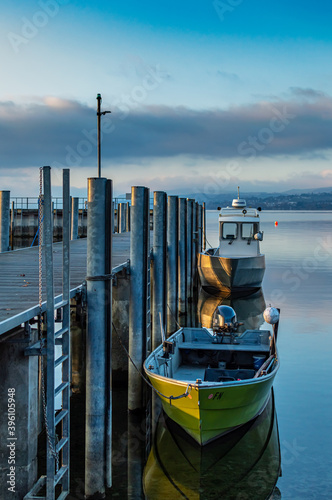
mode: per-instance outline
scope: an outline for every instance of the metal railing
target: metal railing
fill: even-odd
[[[38,197],[11,197],[10,199],[11,203],[14,202],[14,209],[22,210],[33,209],[38,209]],[[53,209],[58,210],[63,208],[63,201],[62,197],[52,197]],[[87,198],[79,198],[79,209],[86,209],[87,203]]]

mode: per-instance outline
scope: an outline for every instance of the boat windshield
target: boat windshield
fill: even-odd
[[[256,232],[257,232],[256,224],[252,223],[242,223],[242,239],[252,239],[255,233]]]
[[[236,223],[226,222],[222,224],[222,238],[225,239],[236,239],[237,237],[237,225]]]

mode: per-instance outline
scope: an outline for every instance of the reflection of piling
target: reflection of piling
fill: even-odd
[[[178,306],[177,301],[177,287],[178,265],[178,196],[169,196],[168,199],[167,222],[167,307],[166,313],[167,315],[167,334],[168,336],[176,330],[176,323]]]
[[[71,200],[71,240],[79,239],[78,238],[78,229],[79,209],[79,198],[75,197],[74,196]]]
[[[202,230],[203,234],[202,241],[202,250],[205,251],[206,249],[206,206],[204,201],[203,203],[202,212],[203,210],[202,217]]]
[[[142,478],[143,474],[144,454],[144,447],[145,443],[144,428],[142,421],[141,416],[130,413],[128,414],[127,453],[127,474],[128,492],[127,499],[134,499],[145,498],[143,491]]]
[[[108,318],[111,308],[108,291],[110,282],[105,280],[105,274],[109,274],[111,245],[111,225],[109,220],[111,201],[111,182],[104,178],[89,178],[88,183],[88,222],[87,259],[87,327],[86,350],[86,443],[85,466],[85,493],[87,498],[98,492],[103,493],[105,488],[105,473],[106,469],[105,454],[107,439],[107,432],[105,422],[105,415],[111,410],[106,406],[109,399],[108,388],[108,381],[110,377],[107,368],[108,351],[110,343],[107,330]]]
[[[186,225],[187,221],[187,201],[183,198],[179,198],[179,210],[178,217],[179,215],[178,232],[178,322],[181,326],[185,326],[186,320],[185,316],[186,314],[186,267],[187,245],[186,241],[187,237]]]
[[[161,344],[162,339],[161,332],[161,327],[165,327],[166,313],[166,301],[165,303],[166,288],[166,226],[167,196],[165,192],[159,191],[154,192],[153,217],[153,242],[152,265],[152,273],[151,277],[152,289],[152,351]]]
[[[129,353],[136,366],[141,370],[146,348],[147,306],[148,273],[149,227],[149,188],[136,186],[132,187],[131,206],[130,273],[131,277],[130,290],[129,323]],[[128,410],[134,410],[142,407],[142,379],[130,361],[128,362],[128,375],[129,379],[128,388]]]
[[[9,238],[10,216],[10,191],[0,191],[0,252],[4,252],[9,250]]]

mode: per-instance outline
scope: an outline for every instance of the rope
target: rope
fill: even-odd
[[[43,350],[45,343],[45,338],[43,337],[42,318],[42,256],[43,234],[43,218],[44,220],[43,211],[43,169],[41,166],[40,171],[40,183],[39,200],[38,207],[39,205],[38,218],[38,246],[39,268],[39,330],[41,362],[41,381],[43,414],[44,418],[47,439],[49,448],[55,460],[56,468],[56,474],[59,469],[59,454],[53,445],[49,429],[47,417],[47,407],[45,385],[45,378],[43,356],[44,355]]]
[[[209,242],[207,238],[208,237],[205,237],[206,241],[210,247],[211,248],[213,248],[211,244]]]
[[[36,239],[39,234],[40,225],[38,223],[38,228],[36,233],[32,242],[31,247],[33,247]],[[41,221],[42,222],[43,222],[44,216],[43,217]]]
[[[186,392],[178,396],[167,396],[162,393],[158,390],[150,383],[148,379],[146,379],[134,362],[130,355],[128,351],[122,342],[121,339],[113,322],[112,321],[112,325],[120,344],[124,350],[128,358],[131,362],[135,369],[139,374],[140,376],[148,386],[158,394],[164,398],[170,400],[170,405],[172,400],[177,400],[186,397],[190,394],[192,388],[191,384],[188,384],[187,387]]]
[[[181,328],[181,327],[178,322],[177,323],[176,317],[169,305],[168,303],[167,306],[171,314],[172,315],[175,322],[179,329]]]

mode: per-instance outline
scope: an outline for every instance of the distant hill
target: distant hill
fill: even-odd
[[[241,198],[245,199],[247,203],[247,206],[258,207],[259,205],[262,209],[269,210],[332,210],[332,188],[329,191],[321,190],[317,192],[300,192],[299,194],[281,193],[259,193],[259,195],[254,195],[251,193],[241,193]],[[204,201],[207,209],[217,209],[218,206],[230,206],[235,196],[228,194],[224,194],[209,196],[200,193],[196,193],[190,196],[201,203]]]
[[[259,205],[262,209],[269,210],[332,210],[332,186],[327,188],[305,189],[294,189],[279,193],[257,192],[241,192],[240,196],[247,201],[247,206],[258,207]],[[234,198],[236,198],[236,192],[232,191],[227,193],[209,194],[199,192],[188,194],[176,193],[180,196],[194,199],[200,203],[206,202],[206,208],[212,210],[217,209],[218,206],[230,206]]]

